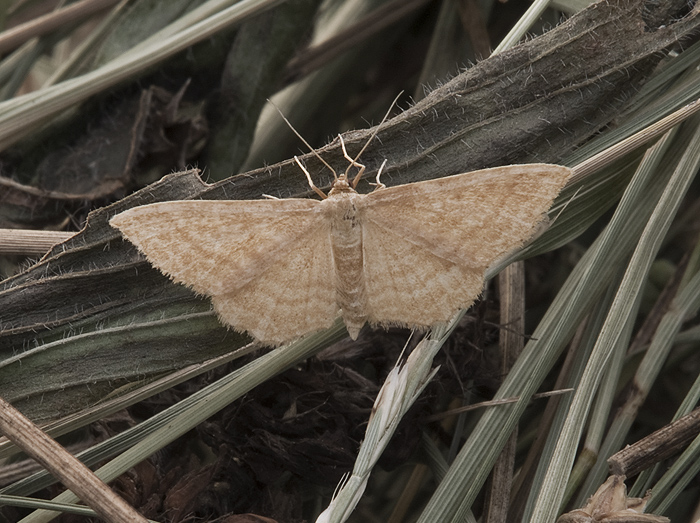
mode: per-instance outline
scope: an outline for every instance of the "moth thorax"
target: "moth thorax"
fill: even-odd
[[[355,189],[350,185],[345,176],[342,176],[336,180],[333,185],[330,192],[329,191],[329,196],[332,196],[345,193],[356,193]]]

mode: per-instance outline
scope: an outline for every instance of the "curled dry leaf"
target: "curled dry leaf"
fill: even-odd
[[[626,493],[625,476],[613,475],[596,491],[583,508],[574,510],[559,517],[556,523],[670,523],[669,519],[663,516],[643,513],[647,500],[646,498],[629,498]]]

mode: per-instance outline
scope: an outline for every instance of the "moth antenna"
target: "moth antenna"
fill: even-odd
[[[355,158],[356,162],[372,141],[377,135],[381,127],[388,118],[396,104],[399,98],[403,94],[402,90],[395,98],[392,102],[389,108],[380,123],[376,126],[374,131],[360,151]]]
[[[376,182],[377,183],[371,184],[376,186],[375,191],[377,190],[386,188],[386,185],[381,182],[380,179],[381,174],[387,162],[386,158],[381,165],[377,173],[376,178]]]
[[[316,157],[333,173],[334,178],[337,182],[338,177],[336,172],[317,152],[303,137],[293,126],[278,107],[270,100],[268,98],[268,101],[279,113],[282,118],[295,135],[299,138]],[[307,173],[305,168],[304,171],[308,177],[308,171]],[[316,189],[315,185],[311,184],[313,188]]]
[[[326,199],[327,195],[314,184],[309,173],[306,168],[302,165],[297,156],[293,156],[295,161],[300,168],[305,174],[307,179],[310,186],[322,199]]]
[[[349,171],[352,166],[358,167],[359,171],[353,180],[352,185],[353,189],[356,187],[364,173],[366,168],[365,165],[361,164],[354,159],[351,158],[347,152],[344,141],[341,135],[338,135],[341,145],[344,156],[350,163],[344,174],[346,180],[347,180]]]

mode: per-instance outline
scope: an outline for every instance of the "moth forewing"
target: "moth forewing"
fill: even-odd
[[[182,283],[199,293],[211,296],[231,292],[258,277],[304,237],[324,226],[324,221],[320,215],[317,201],[309,199],[286,199],[282,200],[193,200],[156,203],[133,208],[119,214],[110,220],[110,224],[118,229],[143,252],[151,263],[178,283]]]

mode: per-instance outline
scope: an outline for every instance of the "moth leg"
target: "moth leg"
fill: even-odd
[[[385,184],[383,184],[380,180],[380,176],[387,162],[386,158],[381,165],[377,173],[376,178],[376,183],[370,183],[370,185],[374,185],[375,187],[374,191],[373,192],[377,190],[386,188]]]
[[[300,168],[305,174],[307,179],[310,186],[322,199],[326,199],[327,195],[314,184],[309,173],[306,168],[302,165],[297,156],[293,156],[295,161]]]
[[[263,198],[264,198],[272,200],[279,200],[280,198],[270,195],[266,194],[262,194]]]
[[[351,184],[354,190],[365,172],[366,166],[356,161],[356,159],[351,158],[347,152],[344,141],[341,135],[338,135],[341,145],[344,156],[350,163],[345,173],[345,177],[347,180],[347,175],[350,168],[353,166],[358,167],[359,171],[353,180],[352,184]]]

